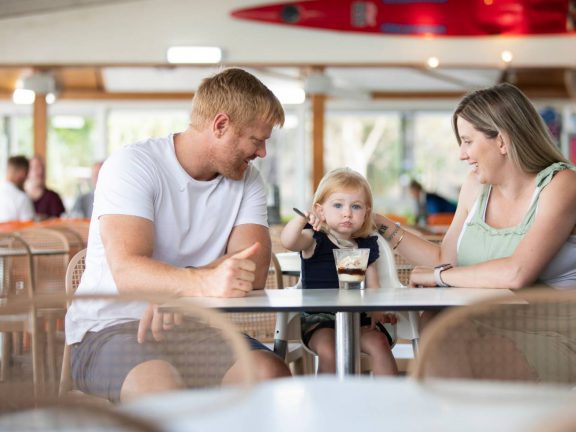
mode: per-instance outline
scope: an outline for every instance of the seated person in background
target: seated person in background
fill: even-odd
[[[33,205],[30,199],[23,190],[24,184],[28,174],[29,166],[29,160],[24,156],[13,156],[8,159],[6,175],[5,181],[0,182],[0,217],[0,222],[19,221],[29,221],[34,219],[35,214]]]
[[[252,290],[264,288],[271,256],[266,207],[266,191],[260,175],[250,162],[266,155],[266,142],[274,127],[283,124],[284,114],[281,104],[269,89],[251,74],[239,69],[228,69],[203,81],[194,96],[189,128],[164,138],[153,138],[120,148],[104,163],[97,183],[86,258],[86,267],[77,294],[154,293],[175,296],[242,297]],[[148,394],[182,388],[182,369],[189,359],[174,357],[157,342],[176,325],[182,325],[177,314],[161,312],[157,306],[134,302],[119,305],[112,302],[85,302],[73,302],[66,316],[66,339],[71,348],[72,377],[82,391],[107,397],[113,401],[124,401]],[[246,337],[251,346],[258,379],[289,376],[289,370],[283,361],[256,340]],[[238,382],[240,369],[233,364],[223,378],[224,383]],[[117,362],[111,369],[111,355]],[[185,344],[194,346],[195,338]]]
[[[366,273],[365,285],[369,288],[379,287],[378,271],[374,262],[379,258],[379,249],[376,236],[369,236],[374,230],[372,219],[372,194],[368,182],[359,174],[347,168],[330,171],[321,181],[314,197],[313,211],[305,213],[307,218],[297,216],[284,227],[281,236],[282,245],[290,250],[300,252],[302,264],[302,289],[329,288],[337,288],[339,284],[334,258],[333,250],[339,247],[335,238],[354,242],[358,248],[370,248],[369,264]],[[378,312],[361,315],[361,350],[372,356],[372,370],[375,375],[397,375],[397,367],[391,351],[392,340],[382,324],[386,322],[395,322],[395,316]],[[330,313],[311,313],[303,312],[302,317],[302,326],[303,340],[319,357],[319,373],[336,373],[335,346],[335,315]],[[323,222],[332,230],[330,236],[320,231]]]
[[[44,162],[39,156],[35,156],[30,161],[30,169],[24,187],[27,194],[33,202],[37,217],[41,220],[60,217],[65,211],[64,205],[59,195],[55,191],[51,190],[46,187],[46,176]]]
[[[456,210],[456,204],[441,196],[435,193],[427,192],[419,182],[413,179],[410,183],[409,188],[411,194],[417,204],[416,222],[421,225],[426,225],[428,216],[433,214],[444,213],[454,213]]]
[[[70,213],[72,217],[85,218],[90,218],[92,214],[93,208],[94,196],[94,192],[96,185],[99,173],[103,163],[102,161],[97,161],[92,165],[91,182],[91,187],[90,191],[78,196],[76,200]]]

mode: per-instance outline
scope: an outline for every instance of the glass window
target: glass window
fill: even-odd
[[[160,110],[156,111],[122,110],[114,110],[109,113],[108,122],[108,154],[112,153],[118,148],[124,145],[133,143],[146,138],[167,136],[168,134],[185,130],[189,123],[189,113],[184,110]]]
[[[57,192],[61,197],[67,209],[71,208],[76,197],[90,188],[90,180],[91,166],[93,162],[94,135],[95,121],[93,117],[60,115],[51,117],[48,133],[47,154],[47,186]]]
[[[413,170],[409,172],[410,176],[418,180],[423,186],[428,191],[437,193],[453,201],[457,201],[460,188],[468,172],[468,166],[459,159],[459,147],[451,126],[451,112],[417,112],[415,116],[414,127]]]
[[[335,113],[327,116],[325,124],[325,172],[340,167],[349,167],[365,175],[371,185],[374,197],[374,207],[377,212],[403,214],[407,210],[402,201],[402,190],[398,179],[402,171],[402,150],[400,114],[396,112],[389,113]]]

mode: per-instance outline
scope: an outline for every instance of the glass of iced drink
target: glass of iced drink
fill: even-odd
[[[361,248],[351,249],[335,249],[333,250],[340,288],[343,289],[363,289],[366,270],[367,268],[370,249],[366,248]]]

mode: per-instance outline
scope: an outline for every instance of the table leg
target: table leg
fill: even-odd
[[[339,379],[344,379],[346,375],[360,374],[360,313],[356,312],[336,312],[336,368]]]

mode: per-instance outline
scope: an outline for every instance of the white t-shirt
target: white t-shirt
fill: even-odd
[[[101,169],[95,193],[94,208],[90,226],[85,271],[76,294],[118,294],[108,263],[100,236],[99,217],[108,214],[140,216],[154,222],[155,236],[153,259],[179,267],[205,265],[225,254],[228,238],[234,226],[245,224],[267,225],[266,190],[259,173],[253,166],[249,166],[243,180],[237,181],[219,176],[211,181],[197,181],[189,176],[179,163],[175,155],[173,134],[166,138],[151,139],[123,147],[108,158]],[[114,302],[96,301],[89,302],[83,301],[72,304],[66,316],[66,337],[69,344],[79,342],[87,331],[97,331],[116,324],[140,319],[147,305],[137,302],[120,305]]]
[[[35,211],[32,202],[25,192],[19,189],[10,181],[2,181],[0,184],[0,222],[19,221],[28,221],[34,219]]]

